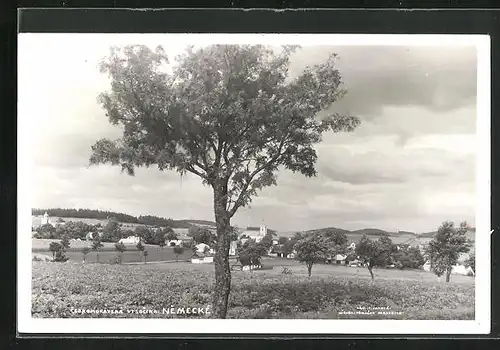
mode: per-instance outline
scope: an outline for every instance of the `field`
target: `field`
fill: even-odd
[[[251,272],[233,271],[232,276],[232,289],[229,302],[228,318],[318,318],[335,319],[339,318],[440,319],[474,319],[474,277],[453,275],[450,283],[438,282],[436,276],[424,271],[375,270],[375,281],[371,282],[367,269],[330,265],[314,265],[312,278],[307,277],[306,268],[294,261],[279,259],[263,259],[264,270]],[[213,287],[213,265],[195,265],[186,262],[130,265],[84,264],[70,261],[65,263],[33,262],[32,291],[33,302],[32,311],[34,317],[203,317],[190,315],[165,313],[165,310],[190,307],[209,309]],[[96,313],[85,314],[74,313],[78,309],[101,309],[122,311],[116,314]],[[281,274],[282,269],[285,265],[292,271],[291,275]]]
[[[144,244],[145,248],[148,252],[147,261],[164,261],[185,260],[190,258],[192,254],[190,250],[186,248],[183,253],[178,256],[173,252],[173,247],[164,247],[162,251],[158,246]],[[90,247],[91,242],[83,241],[71,241],[71,245],[65,254],[72,262],[83,262],[83,255],[81,252],[83,247]],[[99,254],[99,262],[111,262],[115,260],[117,256],[117,253],[114,248],[114,243],[103,242],[103,247]],[[49,250],[50,242],[54,241],[58,242],[61,240],[37,239],[32,239],[32,252],[52,256],[52,254]],[[127,251],[123,252],[122,259],[123,263],[139,262],[144,260],[144,258],[136,248],[134,245],[126,245]],[[97,253],[92,251],[86,255],[86,262],[97,262]]]

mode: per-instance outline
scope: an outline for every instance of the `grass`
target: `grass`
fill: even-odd
[[[145,250],[148,250],[147,262],[160,261],[167,261],[184,260],[189,259],[192,255],[190,248],[185,248],[183,253],[178,256],[173,252],[173,247],[164,247],[162,251],[158,245],[149,245],[145,244]],[[92,242],[84,241],[72,241],[70,247],[65,254],[72,262],[83,262],[83,256],[82,252],[83,247],[90,247]],[[108,263],[115,261],[117,254],[114,247],[115,243],[103,242],[103,247],[99,253],[99,262]],[[123,263],[139,262],[144,261],[143,255],[137,250],[135,245],[126,245],[127,250],[123,253],[122,258]],[[52,241],[58,242],[61,240],[37,239],[33,239],[32,252],[52,256],[52,254],[49,250],[49,246]],[[86,261],[90,263],[97,261],[97,254],[94,250],[86,255]]]
[[[232,289],[229,301],[228,318],[324,318],[328,319],[349,318],[406,319],[474,319],[474,279],[466,276],[452,276],[451,283],[437,282],[435,275],[426,272],[387,270],[377,270],[375,282],[370,280],[368,272],[362,269],[323,265],[313,266],[313,276],[309,278],[305,267],[289,260],[265,259],[263,264],[271,269],[249,272],[236,271],[232,273]],[[132,314],[132,317],[202,317],[198,316],[164,314],[163,309],[183,307],[209,308],[214,284],[213,265],[196,265],[188,263],[123,265],[70,263],[33,262],[32,289],[32,313],[34,317],[131,317],[130,310],[147,310],[158,313]],[[99,309],[122,310],[123,314],[74,314],[71,309]],[[293,275],[281,275],[281,269],[287,263]],[[391,314],[377,314],[382,306]],[[376,314],[371,315],[355,313],[370,310]]]

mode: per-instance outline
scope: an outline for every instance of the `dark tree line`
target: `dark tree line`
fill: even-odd
[[[154,226],[184,228],[188,228],[192,225],[188,222],[180,220],[174,220],[170,218],[164,218],[151,215],[146,215],[137,217],[127,214],[109,211],[105,211],[89,209],[78,209],[56,208],[50,209],[32,209],[32,215],[43,215],[46,211],[49,216],[56,217],[86,218],[102,220],[113,218],[122,223],[130,223]]]

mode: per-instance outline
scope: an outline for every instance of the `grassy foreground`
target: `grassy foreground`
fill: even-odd
[[[440,283],[435,280],[411,279],[411,271],[406,279],[377,278],[373,283],[368,277],[340,274],[348,268],[331,269],[328,274],[320,273],[309,278],[305,274],[305,267],[296,266],[294,270],[302,268],[304,273],[283,276],[278,265],[274,269],[258,271],[252,273],[237,271],[232,273],[232,288],[229,304],[228,318],[317,318],[336,319],[341,318],[372,319],[474,319],[474,283]],[[182,263],[139,265],[122,265],[38,262],[34,261],[32,279],[32,317],[94,317],[131,318],[208,317],[213,287],[213,266]],[[185,308],[203,309],[206,313],[186,314]]]

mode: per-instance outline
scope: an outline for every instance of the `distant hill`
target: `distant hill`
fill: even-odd
[[[174,220],[175,222],[180,223],[187,225],[195,225],[212,226],[216,227],[216,223],[211,221],[203,220],[194,220],[185,219],[181,220]]]
[[[349,231],[353,234],[356,234],[372,236],[388,236],[392,234],[388,232],[380,229],[370,228],[366,228],[364,229],[357,230],[353,231]]]
[[[368,228],[356,230],[349,230],[333,227],[329,227],[327,228],[315,229],[304,232],[307,234],[311,234],[331,232],[344,232],[350,242],[355,242],[360,240],[365,235],[372,239],[376,239],[380,237],[387,237],[391,239],[394,244],[400,244],[419,245],[417,244],[427,243],[436,235],[437,231],[430,232],[419,234],[407,231],[389,232],[384,230],[373,228]],[[474,241],[475,239],[475,228],[471,228],[466,234],[468,238]],[[290,235],[282,235],[286,237]]]
[[[32,210],[32,215],[37,216],[43,215],[46,211],[50,217],[67,218],[73,220],[90,221],[103,221],[113,217],[121,223],[130,224],[178,228],[182,228],[187,229],[194,225],[200,225],[215,226],[214,222],[203,220],[175,220],[168,218],[159,217],[150,215],[146,215],[137,217],[127,214],[117,212],[88,209],[79,209],[57,208],[44,209],[36,208]]]

